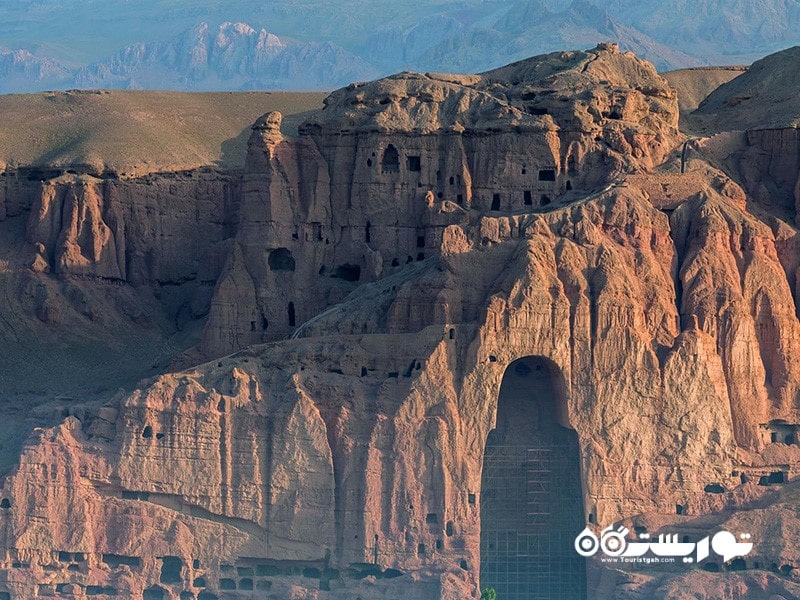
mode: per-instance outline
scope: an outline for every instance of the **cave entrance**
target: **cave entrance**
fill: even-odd
[[[400,163],[398,150],[391,144],[389,144],[384,153],[381,161],[382,173],[399,173],[399,169]]]
[[[541,357],[525,357],[510,364],[504,375],[500,389],[496,426],[488,435],[482,473],[481,494],[480,582],[482,590],[492,586],[501,600],[581,600],[586,598],[586,561],[574,551],[574,540],[584,526],[578,439],[575,431],[566,427],[566,391],[561,371],[553,362]]]

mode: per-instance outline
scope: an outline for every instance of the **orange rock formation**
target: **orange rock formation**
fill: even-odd
[[[189,282],[163,301],[180,314],[206,319],[196,346],[174,359],[188,368],[158,376],[33,433],[3,483],[0,536],[5,587],[13,597],[107,595],[141,598],[479,598],[487,437],[504,429],[497,407],[529,386],[552,404],[552,421],[575,435],[579,524],[597,528],[619,522],[655,533],[682,527],[699,536],[718,527],[751,532],[758,543],[742,572],[719,574],[696,568],[661,570],[588,561],[589,598],[685,598],[687,588],[712,598],[792,598],[800,594],[796,537],[800,422],[797,289],[800,254],[792,202],[784,199],[798,155],[791,131],[732,133],[694,142],[681,175],[677,92],[647,63],[607,43],[591,51],[549,54],[476,76],[407,73],[339,90],[290,137],[281,133],[281,114],[272,112],[255,122],[242,178],[209,173],[126,181],[64,176],[46,181],[32,197],[27,229],[28,265],[37,278],[137,286]],[[733,169],[725,146],[746,155],[767,144],[762,163],[744,159]]]

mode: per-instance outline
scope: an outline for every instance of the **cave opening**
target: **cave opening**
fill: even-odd
[[[542,357],[524,357],[508,365],[501,384],[495,429],[488,434],[483,464],[480,500],[481,522],[480,551],[481,562],[480,579],[482,589],[492,587],[503,600],[578,600],[586,598],[586,561],[574,551],[574,539],[584,526],[578,438],[576,432],[566,426],[566,388],[561,371],[554,363]]]
[[[164,556],[162,559],[162,563],[160,579],[161,583],[173,584],[182,583],[182,578],[181,574],[183,565],[181,558],[174,556]]]
[[[355,264],[345,263],[345,264],[337,266],[331,277],[341,279],[345,281],[352,282],[359,281],[361,273],[361,267]]]
[[[270,253],[268,259],[268,264],[271,271],[284,271],[291,272],[295,271],[295,261],[290,250],[286,248],[277,248]]]
[[[390,143],[383,155],[381,163],[382,173],[386,174],[389,173],[398,173],[400,164],[398,150]]]

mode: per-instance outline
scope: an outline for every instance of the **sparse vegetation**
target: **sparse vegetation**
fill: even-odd
[[[0,95],[0,112],[3,116],[3,127],[0,131],[0,170],[12,161],[19,166],[71,166],[85,164],[101,171],[106,169],[130,176],[156,171],[192,169],[203,166],[242,167],[252,123],[264,113],[275,110],[284,113],[283,131],[291,133],[303,118],[300,114],[321,107],[326,93],[241,92],[237,93],[197,93],[134,91],[74,91],[16,95]]]

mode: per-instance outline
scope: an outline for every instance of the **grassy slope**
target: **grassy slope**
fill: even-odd
[[[746,67],[703,67],[699,68],[683,69],[661,73],[678,92],[681,114],[694,111],[707,96],[721,85],[731,80],[745,72]]]
[[[230,168],[243,165],[250,126],[261,114],[277,109],[286,116],[285,129],[289,134],[302,118],[302,112],[321,108],[325,93],[248,92],[226,93],[191,93],[142,91],[90,91],[86,92],[62,92],[0,96],[0,168],[5,164],[48,166],[91,165],[130,175],[163,170],[177,170],[213,165]]]

